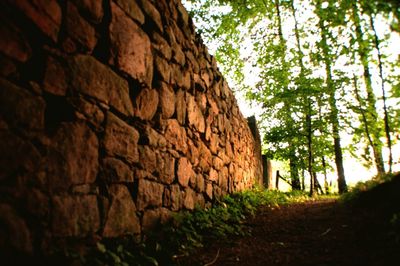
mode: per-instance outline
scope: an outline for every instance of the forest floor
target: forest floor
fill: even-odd
[[[382,212],[379,207],[352,207],[341,204],[334,199],[310,201],[272,208],[263,206],[254,217],[246,220],[252,235],[243,237],[236,237],[206,244],[194,254],[179,264],[181,265],[315,265],[400,265],[400,249],[398,245],[394,245],[393,237],[390,236],[389,217]]]

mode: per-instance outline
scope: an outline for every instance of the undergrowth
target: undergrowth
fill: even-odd
[[[195,249],[203,246],[208,240],[225,238],[229,236],[242,236],[250,233],[249,228],[245,224],[245,218],[251,216],[255,215],[257,209],[263,205],[273,208],[281,205],[312,200],[306,193],[301,191],[285,192],[269,191],[256,188],[252,190],[226,196],[221,200],[217,202],[210,208],[203,209],[197,208],[191,212],[181,212],[175,215],[170,224],[164,225],[159,229],[147,234],[142,241],[138,243],[133,239],[128,238],[122,239],[105,240],[97,245],[93,250],[85,256],[80,258],[81,262],[86,265],[176,265],[180,258],[187,256]]]

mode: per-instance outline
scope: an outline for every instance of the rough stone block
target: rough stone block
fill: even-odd
[[[201,133],[205,133],[205,121],[202,113],[201,110],[196,102],[194,97],[188,95],[187,98],[187,109],[189,125],[194,126],[195,129]]]
[[[103,237],[119,237],[125,235],[139,234],[141,230],[140,223],[139,219],[136,214],[136,207],[126,186],[122,185],[112,185],[109,189],[109,193],[111,197],[111,203],[110,208],[108,212],[103,232]]]
[[[52,231],[54,236],[61,237],[84,237],[94,233],[100,229],[100,218],[96,196],[92,195],[85,195],[83,196],[54,196],[52,199],[53,212],[52,223]]]
[[[135,99],[135,116],[136,116],[143,120],[151,120],[154,116],[157,110],[159,101],[159,96],[156,90],[152,89],[150,89],[144,88]]]
[[[181,209],[182,208],[183,200],[182,193],[179,185],[172,185],[171,188],[171,210],[173,211],[177,211]]]
[[[165,137],[167,141],[168,142],[172,144],[175,148],[175,149],[184,153],[186,153],[187,149],[188,149],[187,142],[187,137],[185,129],[179,125],[178,121],[173,119],[169,119],[166,123]]]
[[[111,182],[112,183],[129,182],[133,182],[134,180],[133,172],[128,165],[117,159],[108,157],[110,158],[105,158],[102,162],[103,174],[107,181]]]
[[[150,181],[144,179],[140,179],[138,185],[137,206],[138,210],[144,210],[147,206],[159,207],[162,205],[164,186],[158,183]]]
[[[47,59],[46,63],[46,67],[44,75],[43,84],[43,88],[45,91],[55,95],[61,96],[65,96],[68,86],[67,82],[64,68],[60,62],[53,57],[49,56]]]
[[[115,4],[111,1],[111,9],[112,17],[110,26],[111,56],[110,62],[115,65],[120,69],[128,74],[133,78],[144,84],[150,88],[152,83],[153,75],[153,59],[151,49],[151,44],[149,38],[135,22],[129,17]]]
[[[167,153],[157,153],[157,169],[159,177],[161,182],[168,184],[171,184],[175,179],[175,160],[172,156]]]
[[[143,169],[149,173],[153,173],[156,170],[157,166],[157,160],[156,153],[148,146],[139,146],[139,163]]]
[[[44,124],[45,102],[41,97],[33,95],[26,90],[15,85],[7,80],[0,78],[0,114],[7,120],[10,125],[19,126],[28,130],[39,130],[44,128]]]
[[[65,189],[74,184],[86,184],[93,183],[96,178],[98,170],[98,152],[99,146],[97,137],[86,124],[80,122],[78,123],[63,123],[52,138],[47,159],[48,163],[48,176],[49,182],[52,188],[60,188]]]
[[[175,94],[173,90],[170,86],[163,82],[161,83],[160,94],[160,100],[161,104],[162,116],[165,119],[171,118],[175,112]]]
[[[184,208],[188,209],[189,210],[193,210],[195,206],[195,202],[197,197],[195,191],[190,188],[186,188],[185,191],[185,196],[183,204]]]
[[[102,1],[94,0],[74,0],[74,1],[78,7],[82,10],[84,14],[87,14],[90,20],[95,23],[100,23],[103,17],[104,13],[102,3],[103,5]],[[128,1],[131,2],[133,1]]]
[[[117,156],[121,157],[125,159],[130,163],[139,162],[139,157],[138,146],[139,134],[137,130],[120,119],[110,112],[107,115],[106,126],[105,124],[104,146],[106,151],[108,155],[113,156]]]
[[[9,1],[12,3],[24,13],[24,15],[28,17],[43,33],[49,37],[55,42],[57,42],[58,35],[61,24],[62,16],[62,12],[60,7],[56,1],[48,0],[33,0],[29,1],[23,0],[18,0],[14,1]]]
[[[186,123],[186,105],[185,92],[182,90],[178,90],[176,94],[175,105],[176,103],[176,115],[177,119],[181,125],[185,125]]]
[[[71,84],[75,90],[84,94],[92,97],[106,104],[110,105],[120,112],[126,115],[133,115],[133,109],[129,94],[129,89],[128,82],[119,76],[108,67],[102,64],[91,56],[83,55],[78,55],[69,59],[69,67],[72,75]]]
[[[154,23],[157,27],[157,29],[161,32],[163,32],[163,26],[161,17],[160,13],[154,6],[150,1],[143,0],[139,0],[143,9],[147,16],[148,17],[145,19],[149,19],[154,22]]]
[[[22,62],[26,62],[30,57],[32,52],[30,47],[26,39],[19,29],[14,25],[7,21],[2,18],[0,20],[0,33],[2,37],[0,39],[0,51],[6,55],[18,61]]]
[[[137,1],[125,0],[115,0],[115,1],[129,16],[136,21],[141,25],[143,25],[145,21],[145,17],[141,9],[136,2]]]
[[[181,186],[186,187],[188,186],[190,178],[195,175],[194,174],[191,164],[187,158],[183,157],[184,158],[180,158],[178,162],[177,173],[178,181]]]

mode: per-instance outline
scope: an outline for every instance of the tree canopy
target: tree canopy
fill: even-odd
[[[245,92],[247,99],[257,104],[262,109],[260,126],[264,136],[264,152],[271,158],[287,161],[289,165],[291,186],[295,189],[302,189],[300,180],[307,176],[310,181],[310,192],[314,193],[318,188],[318,175],[325,175],[329,169],[336,169],[339,192],[345,192],[347,187],[342,154],[349,152],[369,166],[373,165],[378,176],[391,171],[398,158],[394,158],[392,148],[399,139],[400,90],[399,49],[393,42],[400,32],[399,22],[400,6],[397,1],[339,0],[193,0],[184,2],[204,39],[213,49],[222,71],[235,88]],[[351,141],[347,140],[348,136],[353,136]]]

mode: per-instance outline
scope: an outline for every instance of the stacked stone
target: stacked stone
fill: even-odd
[[[218,70],[215,60],[195,33],[192,21],[179,0],[121,0],[103,1],[91,0],[52,1],[44,0],[7,0],[1,2],[0,77],[0,196],[0,222],[11,247],[29,253],[50,248],[55,239],[117,237],[125,235],[138,235],[170,217],[171,213],[183,209],[193,210],[196,205],[203,207],[225,194],[249,188],[253,185],[261,165],[258,153],[259,149],[230,89]]]

